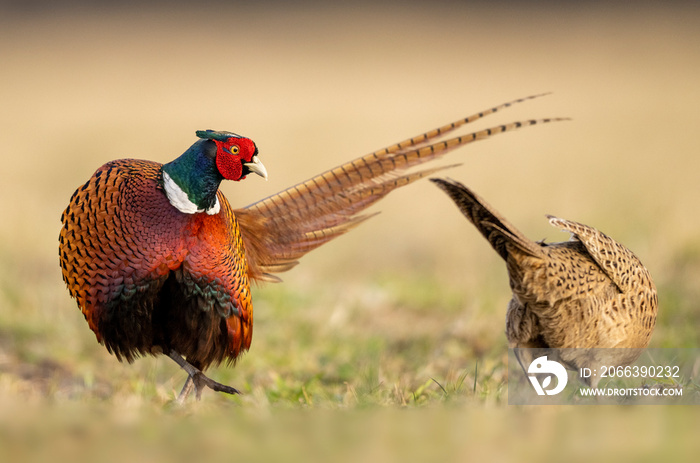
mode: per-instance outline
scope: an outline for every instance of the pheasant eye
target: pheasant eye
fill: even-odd
[[[238,154],[240,150],[239,146],[235,145],[234,145],[230,147],[230,152],[235,155],[237,155]]]

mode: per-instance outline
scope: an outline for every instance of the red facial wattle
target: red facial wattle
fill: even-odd
[[[217,147],[216,164],[219,171],[224,178],[230,180],[241,180],[246,177],[242,175],[243,171],[243,164],[251,161],[256,152],[255,144],[249,138],[239,138],[233,137],[223,142],[217,142]]]

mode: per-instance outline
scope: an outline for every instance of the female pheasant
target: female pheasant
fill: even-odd
[[[506,262],[513,296],[508,306],[506,317],[506,335],[511,347],[528,349],[547,348],[566,349],[558,353],[560,361],[576,372],[583,367],[596,368],[602,365],[625,365],[634,361],[648,344],[655,326],[658,304],[657,292],[649,271],[629,249],[592,227],[547,215],[551,225],[571,233],[572,237],[568,242],[554,243],[534,242],[527,238],[475,193],[458,182],[439,179],[430,179],[454,201],[460,210],[488,241],[494,249]],[[515,349],[519,361],[525,370],[532,360],[540,355],[537,351]],[[598,383],[593,376],[586,381],[593,387]]]
[[[407,169],[440,156],[456,147],[524,126],[556,120],[546,119],[517,122],[434,143],[434,139],[459,127],[533,96],[500,105],[349,162],[247,207],[234,210],[218,188],[223,179],[238,181],[252,173],[267,177],[254,142],[233,132],[196,131],[200,139],[175,160],[163,165],[151,161],[127,159],[108,162],[74,193],[61,219],[59,255],[64,280],[98,341],[120,360],[133,361],[137,356],[167,354],[190,375],[177,400],[183,401],[194,387],[198,399],[204,387],[233,394],[238,390],[213,381],[202,373],[208,366],[225,361],[232,363],[251,346],[253,320],[250,281],[280,281],[274,274],[291,269],[304,254],[356,226],[368,216],[356,215],[395,189],[440,169],[406,173]]]

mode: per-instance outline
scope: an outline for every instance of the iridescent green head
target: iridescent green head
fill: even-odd
[[[205,130],[195,132],[200,139],[178,158],[163,166],[163,185],[169,200],[181,212],[189,213],[206,212],[210,214],[219,213],[219,204],[216,195],[220,182],[225,179],[237,181],[244,179],[251,172],[267,178],[266,169],[258,159],[258,151],[254,142],[248,138],[229,132]]]

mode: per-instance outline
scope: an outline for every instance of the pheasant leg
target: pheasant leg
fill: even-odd
[[[231,394],[240,394],[240,391],[230,386],[222,384],[213,380],[208,377],[200,370],[192,365],[176,352],[172,351],[167,354],[183,369],[188,373],[188,377],[177,399],[177,403],[183,403],[194,388],[197,400],[201,399],[202,390],[207,387],[215,391]]]

